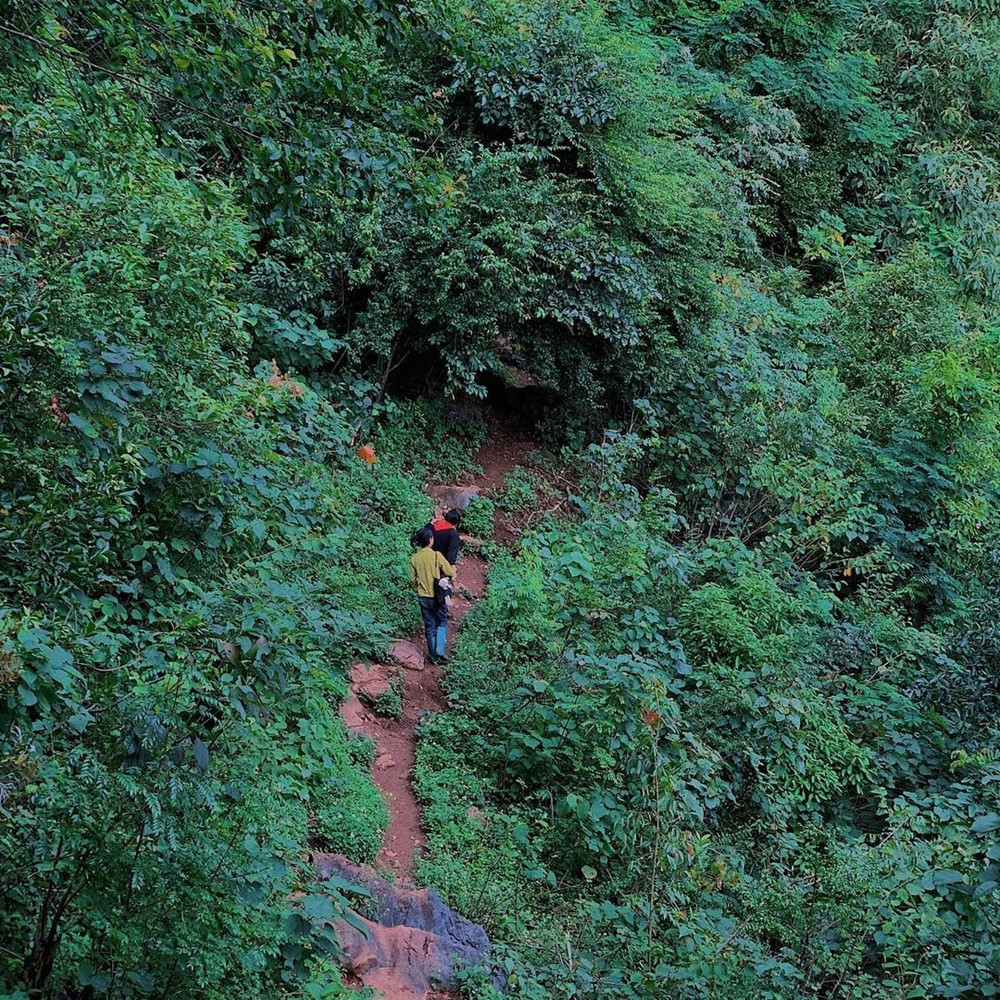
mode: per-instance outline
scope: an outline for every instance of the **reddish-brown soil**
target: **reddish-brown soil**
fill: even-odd
[[[497,425],[492,428],[489,437],[475,457],[475,462],[483,468],[483,473],[475,479],[475,484],[484,490],[500,486],[507,475],[522,462],[527,454],[538,449],[538,443],[523,432],[507,425]]]

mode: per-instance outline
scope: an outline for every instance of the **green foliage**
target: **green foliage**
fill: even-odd
[[[373,738],[361,733],[348,733],[347,749],[353,763],[363,770],[368,771],[373,764],[376,752],[376,745]]]
[[[487,597],[470,619],[447,681],[466,718],[438,718],[428,727],[419,777],[433,849],[427,872],[455,901],[518,946],[507,967],[518,996],[587,995],[614,984],[622,996],[655,996],[665,980],[682,993],[689,985],[730,995],[796,995],[810,983],[841,981],[891,997],[895,982],[930,996],[939,984],[986,983],[992,975],[991,941],[996,926],[989,844],[981,838],[995,821],[991,752],[972,765],[971,780],[947,767],[956,732],[918,692],[950,650],[943,636],[852,612],[809,574],[730,540],[680,542],[663,539],[662,499],[652,494],[625,518],[596,504],[587,511],[585,544],[575,525],[548,523],[521,538],[522,555],[494,565]],[[927,951],[918,928],[934,926],[934,947]],[[493,858],[493,898],[481,888]],[[559,945],[571,932],[573,954]],[[961,904],[947,898],[956,884]]]
[[[537,502],[539,490],[542,486],[542,480],[538,473],[518,467],[505,477],[503,487],[496,500],[496,504],[504,515],[510,516],[532,508]]]
[[[476,538],[487,540],[492,539],[494,532],[496,505],[492,499],[487,497],[475,496],[463,512],[462,531]]]
[[[46,995],[87,988],[116,997],[160,992],[277,996],[297,983],[312,996],[323,978],[313,970],[339,954],[329,921],[345,912],[348,900],[336,886],[318,887],[303,855],[311,839],[361,858],[374,858],[388,816],[363,761],[352,755],[337,710],[344,668],[358,655],[373,655],[413,614],[404,583],[408,528],[422,491],[413,477],[355,459],[350,440],[367,416],[349,385],[323,396],[272,361],[256,363],[236,270],[250,259],[252,233],[230,187],[182,169],[165,157],[150,122],[119,81],[93,83],[102,103],[81,110],[73,78],[44,71],[47,100],[38,101],[29,62],[11,80],[4,114],[11,136],[3,161],[2,338],[0,445],[4,559],[0,621],[0,769],[4,820],[0,837],[3,878],[0,983]]]
[[[404,708],[403,698],[405,687],[401,676],[397,674],[392,677],[386,690],[377,695],[373,701],[373,708],[378,715],[398,719],[403,718]]]
[[[368,777],[370,765],[368,747],[361,753],[351,745],[354,738],[348,737],[336,710],[324,701],[314,700],[307,706],[305,716],[298,721],[299,739],[291,742],[286,751],[290,760],[310,762],[303,776],[308,799],[312,804],[311,841],[323,850],[341,853],[365,862],[372,862],[381,847],[382,835],[388,823],[388,813],[383,799]]]
[[[428,723],[427,740],[419,745],[416,772],[416,786],[424,807],[424,816],[433,833],[426,855],[420,860],[420,876],[439,891],[448,902],[491,930],[499,930],[521,919],[524,908],[532,906],[533,881],[525,872],[538,876],[537,855],[526,839],[527,827],[515,818],[486,807],[485,790],[458,756],[444,749],[449,739],[454,739],[456,722],[441,715]]]
[[[403,402],[390,399],[378,407],[378,422],[373,429],[373,438],[381,462],[429,480],[452,481],[469,471],[480,471],[470,463],[470,454],[477,451],[486,439],[487,429],[481,412],[476,407],[450,403],[439,396]]]

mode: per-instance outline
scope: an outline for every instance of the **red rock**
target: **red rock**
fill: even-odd
[[[424,652],[412,642],[405,640],[400,640],[393,643],[389,650],[390,657],[406,669],[413,671],[422,671],[424,667]]]
[[[334,926],[346,957],[345,962],[346,970],[362,979],[365,985],[385,992],[386,997],[400,998],[410,995],[422,999],[441,974],[450,974],[450,964],[439,936],[428,931],[406,926],[385,926],[360,918],[368,934],[367,939],[355,928],[341,921]]]
[[[462,967],[489,966],[489,941],[484,929],[448,908],[432,890],[411,888],[381,879],[368,868],[357,865],[338,855],[324,854],[313,856],[317,874],[321,880],[336,875],[368,890],[374,910],[369,918],[359,917],[368,937],[344,921],[333,924],[345,954],[344,967],[365,985],[383,991],[387,1000],[425,999],[437,987],[455,986],[456,972]],[[494,972],[494,985],[503,986],[503,976]]]
[[[341,715],[347,728],[353,731],[359,732],[364,731],[369,717],[358,698],[352,692],[340,707]]]

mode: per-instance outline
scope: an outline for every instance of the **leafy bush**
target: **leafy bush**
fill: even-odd
[[[502,513],[508,516],[530,509],[536,502],[541,483],[540,477],[532,471],[519,467],[505,477],[504,485],[495,502]]]
[[[925,663],[932,634],[869,618],[849,624],[850,609],[805,573],[736,541],[666,540],[659,496],[651,493],[633,517],[593,501],[588,507],[585,544],[576,525],[547,522],[521,538],[522,555],[493,565],[487,597],[469,619],[446,681],[466,718],[436,718],[426,729],[419,776],[434,853],[426,874],[515,948],[506,965],[518,995],[545,997],[572,981],[585,994],[618,982],[624,996],[655,996],[665,975],[680,988],[691,980],[729,995],[754,995],[762,980],[775,995],[790,995],[812,980],[846,980],[874,988],[864,947],[856,943],[846,952],[827,934],[831,919],[850,939],[908,937],[938,906],[949,880],[966,887],[980,884],[988,857],[970,836],[969,814],[983,830],[991,824],[996,799],[982,783],[976,793],[947,769],[947,730],[931,707],[879,679],[878,666],[888,660],[899,676]],[[942,960],[929,973],[894,944],[882,956],[884,973],[912,983],[986,982],[989,960],[973,929],[989,925],[989,906],[969,909],[944,950],[964,957],[960,980]],[[950,857],[915,861],[898,825],[899,810],[910,798],[916,760],[939,775],[953,826],[927,835]],[[501,895],[521,877],[533,891],[518,890],[519,906],[497,913],[478,894],[485,877]],[[858,627],[885,648],[859,660],[843,644],[857,642]],[[905,869],[927,895],[913,909],[897,891]],[[961,838],[970,852],[962,865],[950,852],[951,837]],[[570,927],[576,935],[572,958],[558,947]],[[642,972],[651,961],[659,973],[651,980]]]
[[[404,697],[405,687],[402,677],[397,674],[391,678],[388,688],[374,698],[373,707],[376,713],[383,716],[399,719],[403,718],[404,708]]]
[[[360,733],[348,733],[348,752],[353,763],[363,770],[370,770],[376,754],[376,744],[374,739],[366,734]]]
[[[493,500],[487,497],[473,497],[463,513],[462,531],[473,537],[490,541],[493,537],[496,505]]]

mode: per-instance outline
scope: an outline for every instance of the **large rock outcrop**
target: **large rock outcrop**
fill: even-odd
[[[316,873],[321,880],[336,875],[367,890],[372,896],[367,912],[359,914],[368,937],[342,921],[336,927],[345,955],[345,970],[363,983],[383,992],[387,1000],[422,1000],[436,988],[454,986],[456,972],[461,969],[489,967],[489,940],[483,928],[450,909],[433,890],[394,885],[340,855],[315,855]],[[497,985],[503,984],[499,976],[493,976]]]

